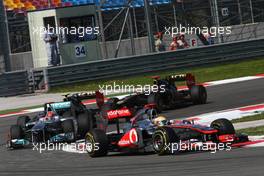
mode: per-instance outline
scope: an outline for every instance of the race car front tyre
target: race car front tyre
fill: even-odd
[[[77,116],[78,128],[78,134],[81,139],[83,139],[84,138],[86,133],[91,129],[93,128],[93,125],[92,112],[86,111],[85,112],[80,114]]]
[[[18,117],[17,121],[17,125],[21,127],[23,130],[26,126],[26,125],[30,120],[31,119],[27,116],[21,116],[19,117]]]
[[[66,142],[69,142],[70,143],[75,141],[76,139],[74,127],[74,123],[72,119],[68,119],[61,122],[63,123],[61,124],[63,132],[65,133],[66,137]]]
[[[161,127],[157,129],[156,129],[153,135],[152,140],[153,144],[153,148],[156,153],[160,155],[172,154],[174,152],[172,149],[174,144],[180,141],[179,140],[179,139],[172,128],[166,127]]]
[[[221,118],[223,119],[218,119],[213,121],[210,126],[211,127],[218,130],[218,135],[233,134],[235,134],[235,130],[233,125],[232,122],[227,119]]]
[[[16,125],[12,125],[10,128],[10,134],[11,140],[14,139],[22,139],[23,137],[23,131],[20,126]]]
[[[197,85],[199,86],[195,86],[191,87],[190,91],[191,99],[194,104],[205,104],[207,101],[207,92],[205,87],[201,85]]]
[[[106,156],[108,152],[108,141],[106,133],[102,130],[98,129],[93,129],[86,134],[85,139],[85,144],[86,150],[90,157],[95,157]]]

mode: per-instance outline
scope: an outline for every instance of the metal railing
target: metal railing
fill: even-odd
[[[26,71],[18,71],[14,72],[8,72],[1,74],[0,75],[0,96],[11,96],[23,94],[29,93],[29,87],[28,76],[28,72]]]
[[[11,72],[0,74],[0,96],[8,96],[22,94],[39,91],[40,90],[48,90],[48,88],[87,81],[91,81],[129,76],[165,70],[170,70],[181,69],[194,66],[205,66],[211,64],[219,64],[225,62],[238,61],[249,58],[254,58],[264,56],[264,39],[258,39],[256,40],[251,40],[240,42],[236,42],[224,44],[219,44],[189,49],[184,49],[176,51],[157,53],[130,57],[126,57],[114,59],[109,59],[101,61],[97,61],[49,68],[35,69],[27,71],[23,71]]]
[[[196,48],[190,49],[185,49],[171,52],[167,52],[144,55],[114,59],[110,59],[102,61],[97,61],[86,63],[57,67],[47,69],[48,86],[51,87],[58,86],[87,81],[107,79],[125,76],[136,75],[144,73],[174,69],[180,69],[192,66],[206,65],[208,64],[225,62],[229,61],[240,60],[253,57],[264,56],[264,39],[260,39],[256,40],[251,40],[240,42],[236,42],[225,44],[220,44]]]

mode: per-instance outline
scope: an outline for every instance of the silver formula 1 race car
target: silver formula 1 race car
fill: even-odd
[[[92,157],[105,156],[109,152],[113,152],[131,151],[135,152],[146,151],[151,151],[159,154],[160,155],[174,153],[179,151],[183,151],[179,148],[183,145],[188,147],[203,144],[210,144],[210,147],[220,144],[227,148],[227,143],[231,145],[235,143],[248,140],[247,136],[236,134],[233,124],[228,119],[218,119],[212,122],[210,126],[201,125],[187,120],[168,120],[162,116],[157,116],[156,108],[156,104],[147,104],[134,115],[132,115],[130,108],[124,107],[120,109],[104,109],[103,107],[108,104],[101,104],[101,117],[97,117],[98,121],[100,118],[105,120],[104,126],[97,125],[98,127],[91,130],[85,135],[85,144],[88,154]],[[175,149],[175,145],[179,145],[177,149]],[[109,132],[108,128],[112,128]]]
[[[8,148],[19,148],[29,146],[34,143],[59,142],[73,142],[77,139],[83,139],[85,135],[93,126],[92,112],[88,109],[85,106],[82,102],[83,99],[87,99],[94,98],[96,95],[76,94],[70,95],[72,96],[66,95],[63,102],[46,103],[44,106],[44,111],[32,118],[28,116],[22,116],[18,117],[16,124],[10,127],[10,131],[9,138],[7,144]]]

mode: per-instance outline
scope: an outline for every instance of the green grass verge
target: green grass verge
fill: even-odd
[[[23,110],[31,109],[43,107],[43,105],[37,105],[35,106],[26,107],[20,108],[10,109],[4,110],[0,110],[0,115],[4,115],[10,113],[14,113],[19,112]]]
[[[264,113],[260,114],[251,116],[247,116],[242,118],[231,120],[232,123],[235,123],[246,122],[260,120],[264,120]]]
[[[126,77],[108,80],[102,81],[94,81],[86,82],[75,84],[64,86],[60,86],[52,88],[49,92],[56,93],[61,92],[84,91],[91,91],[98,90],[99,86],[97,85],[113,85],[113,83],[124,85],[141,85],[152,84],[152,80],[149,76],[157,75],[164,76],[170,74],[174,74],[185,73],[189,72],[193,73],[196,77],[197,82],[204,82],[232,78],[246,76],[253,75],[261,73],[264,73],[264,58],[257,58],[259,59],[248,60],[237,63],[221,64],[221,66],[212,66],[191,68],[179,70],[172,70],[160,72],[145,74],[140,76],[136,76]]]
[[[255,127],[243,129],[237,130],[235,131],[239,133],[244,133],[251,136],[257,135],[255,136],[260,135],[264,135],[264,126],[258,126],[260,127]]]

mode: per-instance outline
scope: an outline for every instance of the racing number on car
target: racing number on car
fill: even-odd
[[[75,48],[75,56],[78,57],[85,57],[86,56],[86,52],[85,47],[84,45],[76,45]]]

